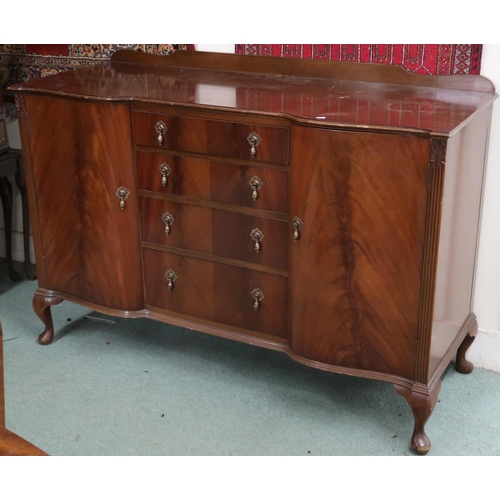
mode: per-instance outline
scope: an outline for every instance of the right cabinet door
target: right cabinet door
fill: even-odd
[[[426,181],[430,153],[429,139],[391,134],[335,131],[297,125],[291,131],[291,177],[290,220],[297,216],[301,223],[297,241],[291,238],[290,261],[290,342],[292,351],[305,358],[330,365],[399,375],[412,380],[414,374],[416,341],[419,316],[419,300],[421,290],[427,192]]]

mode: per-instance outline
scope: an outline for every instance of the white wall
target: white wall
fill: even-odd
[[[477,275],[474,303],[474,310],[477,316],[480,329],[476,340],[470,349],[468,357],[476,366],[500,372],[500,140],[500,98],[494,105],[487,174],[485,188],[484,204],[479,251]],[[483,54],[481,74],[492,80],[500,93],[500,44],[486,44],[483,48]],[[15,187],[16,194],[14,220],[13,226],[15,230],[13,254],[15,260],[23,261],[22,240],[22,217],[19,197]],[[234,44],[197,44],[196,49],[201,51],[224,52],[234,52]],[[11,123],[8,128],[9,138],[12,147],[21,148],[17,123]],[[0,256],[5,257],[4,231],[0,229]],[[3,213],[0,225],[3,228]]]
[[[480,331],[475,341],[470,349],[468,357],[475,365],[500,372],[500,198],[500,99],[494,103],[488,160],[488,165],[485,186],[484,200],[474,302],[474,310],[478,318]],[[481,74],[491,80],[500,94],[500,44],[486,44],[483,48],[483,55],[481,69]]]

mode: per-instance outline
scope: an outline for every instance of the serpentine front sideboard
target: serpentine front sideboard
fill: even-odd
[[[492,83],[479,75],[417,76],[393,66],[180,51],[170,56],[156,56],[120,50],[107,62],[13,86],[20,120],[39,283],[33,308],[45,325],[38,342],[49,345],[55,335],[50,308],[65,299],[104,313],[125,317],[145,317],[285,352],[295,360],[320,369],[391,382],[411,407],[415,422],[411,443],[416,453],[428,453],[431,444],[423,428],[435,406],[443,372],[456,355],[456,370],[467,374],[473,367],[464,356],[478,329],[472,305],[482,192],[492,106],[496,96]]]

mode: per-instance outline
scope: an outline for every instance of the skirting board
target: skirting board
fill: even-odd
[[[500,373],[500,331],[491,330],[487,330],[479,328],[478,333],[475,340],[467,352],[467,359],[473,363],[475,367],[483,368],[489,370]]]
[[[473,363],[475,367],[482,368],[500,373],[500,331],[483,329],[480,327],[475,341],[474,341],[467,354],[467,358]],[[22,233],[13,230],[12,241],[12,252],[14,261],[24,262],[23,237]],[[3,228],[0,228],[0,257],[6,258],[5,245],[5,233]],[[35,263],[32,240],[30,237],[30,249],[31,263]]]

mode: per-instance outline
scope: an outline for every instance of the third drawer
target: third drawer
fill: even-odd
[[[150,243],[262,265],[284,271],[288,271],[288,246],[290,227],[286,221],[249,215],[183,203],[178,203],[154,198],[140,197],[140,206],[143,241]]]

